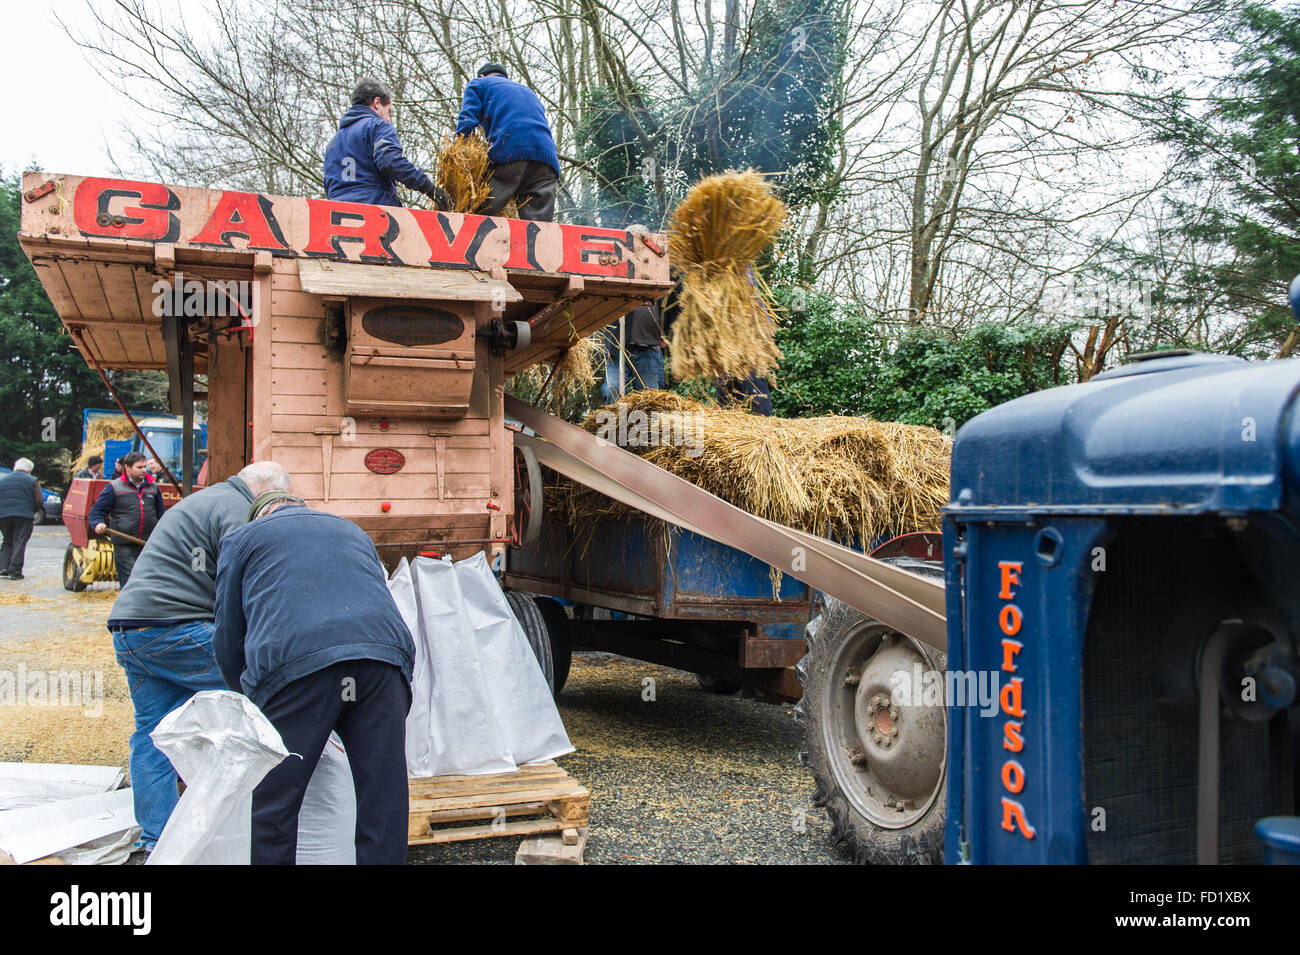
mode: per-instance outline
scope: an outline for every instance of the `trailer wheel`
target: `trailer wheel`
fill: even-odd
[[[87,586],[81,579],[85,569],[77,561],[76,548],[70,543],[65,550],[63,565],[63,585],[65,589],[74,592],[83,592]]]
[[[939,694],[938,705],[901,705],[894,695],[896,671],[905,673],[909,692],[914,682],[914,670],[946,672],[946,656],[839,601],[828,598],[824,612],[808,627],[808,653],[795,668],[805,692],[794,713],[805,729],[806,748],[799,757],[815,776],[814,804],[826,806],[836,840],[847,844],[857,862],[871,864],[942,863],[946,796],[946,709]]]
[[[569,620],[562,605],[551,597],[536,595],[534,600],[545,622],[549,637],[553,669],[553,689],[556,696],[563,689],[571,668],[572,650],[569,628]]]
[[[528,640],[548,685],[552,687],[552,694],[556,692],[551,644],[545,621],[532,595],[517,591],[507,591],[505,595]]]

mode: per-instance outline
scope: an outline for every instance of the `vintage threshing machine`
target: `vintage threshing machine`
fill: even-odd
[[[192,427],[194,400],[207,400],[210,481],[222,480],[253,460],[274,459],[290,469],[296,491],[313,506],[351,519],[371,535],[386,565],[425,549],[462,557],[484,549],[493,560],[523,531],[529,488],[519,488],[512,441],[503,416],[504,376],[558,355],[577,339],[671,289],[664,238],[618,230],[108,179],[33,172],[25,174],[20,242],[85,360],[102,369],[165,369],[171,382],[171,407]],[[206,390],[194,390],[195,375],[206,376]],[[192,461],[181,466],[187,491]]]

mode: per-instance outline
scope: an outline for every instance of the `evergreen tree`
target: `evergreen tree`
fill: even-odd
[[[12,176],[0,181],[0,409],[0,463],[9,468],[16,457],[27,456],[37,463],[36,475],[52,487],[61,488],[65,477],[57,463],[62,453],[80,451],[83,408],[104,403],[103,387],[97,375],[86,364],[66,332],[32,266],[18,242],[22,196],[19,176]]]
[[[1183,98],[1173,100],[1153,118],[1161,130],[1158,138],[1179,147],[1181,178],[1194,187],[1216,179],[1227,184],[1226,202],[1206,208],[1187,202],[1179,208],[1185,232],[1191,239],[1221,243],[1224,255],[1207,268],[1190,269],[1184,279],[1194,295],[1218,294],[1227,306],[1244,317],[1247,324],[1238,337],[1247,352],[1254,343],[1267,342],[1278,355],[1290,355],[1297,343],[1296,326],[1285,304],[1287,285],[1300,270],[1300,6],[1277,8],[1255,3],[1242,6],[1229,32],[1237,47],[1232,75],[1217,86],[1205,115],[1192,115]]]

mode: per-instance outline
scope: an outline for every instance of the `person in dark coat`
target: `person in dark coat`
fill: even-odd
[[[438,208],[450,209],[452,204],[446,193],[406,157],[391,118],[392,95],[386,86],[372,79],[362,79],[352,93],[352,105],[341,117],[338,131],[326,151],[323,163],[327,199],[390,206],[403,206],[395,190],[398,182],[430,197]]]
[[[552,131],[546,118],[544,106],[536,93],[522,84],[509,79],[503,65],[487,62],[479,69],[477,78],[466,85],[455,131],[456,136],[468,135],[481,126],[488,142],[491,167],[491,191],[489,197],[475,212],[491,216],[500,215],[511,199],[516,200],[519,219],[553,222],[559,174],[559,161]]]
[[[223,537],[216,581],[214,652],[228,686],[245,694],[273,724],[291,755],[269,773],[253,793],[251,861],[255,864],[294,864],[299,812],[308,784],[331,731],[339,732],[352,767],[357,805],[355,841],[357,864],[403,864],[406,860],[408,807],[405,733],[415,652],[413,640],[387,587],[387,578],[370,537],[347,519],[308,508],[299,498],[274,491],[255,500],[248,524]]]
[[[87,466],[76,473],[73,478],[80,478],[97,479],[101,477],[103,469],[103,458],[99,455],[92,455],[88,460]]]
[[[22,580],[26,548],[33,530],[35,512],[43,509],[43,497],[39,481],[31,475],[34,464],[29,458],[19,458],[15,462],[11,473],[0,478],[0,533],[3,537],[3,543],[0,547],[0,579]]]
[[[102,536],[110,529],[146,541],[164,512],[164,504],[160,487],[147,478],[146,456],[138,452],[130,452],[120,459],[122,473],[107,484],[101,491],[88,517],[88,524],[95,535]],[[115,565],[120,587],[125,587],[142,547],[120,538],[112,538]]]

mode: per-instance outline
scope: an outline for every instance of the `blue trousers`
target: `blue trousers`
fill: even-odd
[[[186,702],[196,691],[226,688],[211,647],[212,622],[196,621],[170,626],[112,630],[117,661],[125,671],[135,713],[135,729],[130,738],[129,766],[135,814],[142,831],[141,841],[152,850],[178,801],[177,775],[169,760],[154,745],[150,735],[163,717]]]
[[[644,389],[662,389],[664,385],[664,367],[662,349],[658,346],[639,347],[627,345],[624,363],[625,394]],[[607,404],[612,404],[618,400],[619,359],[616,345],[611,354],[607,353],[605,381],[602,386],[602,394]]]

